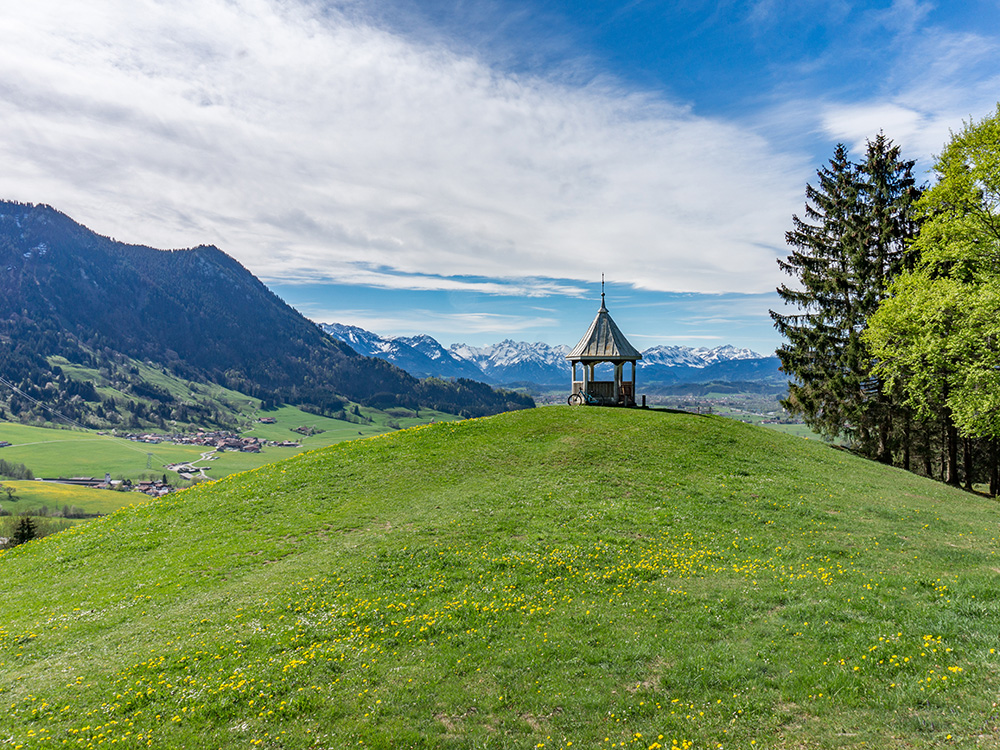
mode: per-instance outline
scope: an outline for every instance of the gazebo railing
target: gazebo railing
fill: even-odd
[[[620,384],[619,398],[615,400],[615,381],[588,381],[585,385],[584,381],[572,381],[573,393],[581,393],[586,385],[587,394],[609,404],[619,403],[628,404],[634,403],[633,384],[626,380]]]

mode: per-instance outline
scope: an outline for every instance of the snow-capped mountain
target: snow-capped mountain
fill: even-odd
[[[334,338],[348,344],[357,352],[365,356],[374,356],[389,360],[393,347],[391,341],[359,327],[335,323],[325,324],[320,324],[321,329]]]
[[[765,355],[758,354],[747,348],[738,348],[731,345],[724,345],[710,349],[701,347],[695,348],[680,346],[661,346],[653,347],[642,352],[643,358],[638,365],[640,369],[659,366],[672,367],[688,367],[703,368],[709,365],[724,361],[748,359],[762,359]]]
[[[419,335],[411,337],[392,337],[390,340],[408,345],[425,356],[432,360],[439,361],[447,361],[451,354],[436,340],[428,335]]]
[[[319,325],[323,330],[334,338],[346,343],[360,354],[387,360],[417,377],[465,378],[484,381],[483,373],[473,364],[454,357],[433,338],[425,335],[413,337],[383,337],[359,327],[334,323]]]
[[[422,334],[417,336],[409,337],[395,337],[388,339],[396,345],[406,345],[432,363],[430,367],[429,374],[436,377],[451,377],[466,378],[483,381],[482,373],[476,365],[463,360],[444,348],[439,342],[430,336]]]
[[[568,366],[565,356],[571,350],[567,345],[551,346],[542,342],[518,342],[508,339],[496,344],[483,347],[475,347],[464,344],[454,344],[448,349],[453,356],[474,363],[489,380],[496,383],[530,382],[547,384],[566,381]]]
[[[642,351],[643,358],[638,364],[638,371],[643,381],[652,384],[690,383],[720,381],[731,382],[735,381],[784,383],[785,379],[779,369],[780,362],[777,357],[761,355],[747,348],[739,348],[728,344],[713,348],[676,346],[658,346]]]
[[[493,345],[478,347],[465,344],[453,344],[447,349],[429,335],[406,337],[382,337],[358,327],[335,324],[321,324],[321,328],[335,338],[348,344],[361,354],[385,359],[419,377],[467,378],[494,384],[531,383],[541,385],[565,385],[570,377],[570,367],[565,357],[571,348],[564,345],[553,346],[542,342],[518,342],[508,339]],[[747,348],[724,345],[714,348],[675,346],[656,346],[642,352],[643,359],[638,362],[638,371],[646,382],[672,383],[746,380],[751,381],[782,380],[776,357],[760,355]]]

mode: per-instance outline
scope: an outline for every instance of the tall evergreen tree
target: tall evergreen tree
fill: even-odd
[[[786,233],[786,243],[795,248],[786,260],[777,260],[780,268],[798,281],[797,289],[784,284],[776,290],[785,303],[799,308],[800,312],[786,315],[771,311],[776,328],[789,341],[777,350],[784,371],[792,378],[785,406],[791,411],[802,414],[810,426],[826,436],[838,436],[845,421],[839,390],[840,362],[832,353],[842,351],[847,340],[843,320],[848,313],[850,294],[847,284],[848,259],[853,253],[850,246],[857,241],[858,231],[853,213],[858,201],[857,168],[849,161],[846,147],[839,143],[829,164],[817,171],[818,187],[807,184],[805,221],[793,214],[793,229]]]
[[[36,528],[34,522],[30,516],[24,515],[20,519],[11,539],[11,546],[16,546],[22,544],[35,538],[36,534]]]
[[[862,317],[853,321],[852,351],[851,364],[865,378],[861,383],[865,397],[854,417],[853,438],[865,452],[885,462],[892,460],[894,422],[903,421],[902,430],[897,425],[895,442],[902,443],[903,452],[909,454],[910,414],[898,392],[877,387],[872,373],[876,363],[861,335],[869,318],[886,297],[889,284],[904,271],[913,269],[916,255],[910,247],[918,231],[914,204],[921,197],[912,174],[914,161],[900,159],[900,148],[880,132],[867,146],[865,161],[858,167],[862,177],[861,200],[866,230],[855,263],[855,273],[858,295],[857,313]]]
[[[786,241],[794,251],[778,265],[797,282],[795,286],[783,285],[776,290],[785,303],[800,309],[791,315],[770,311],[776,327],[788,341],[776,351],[791,382],[785,407],[803,416],[809,425],[828,438],[847,436],[859,450],[882,461],[891,462],[893,418],[902,414],[899,405],[882,393],[872,375],[873,361],[861,337],[866,321],[886,294],[886,285],[908,265],[907,243],[916,232],[911,205],[918,195],[912,175],[913,161],[901,160],[899,148],[881,133],[868,143],[864,163],[852,164],[845,146],[839,143],[828,165],[818,170],[818,186],[806,185],[806,218],[792,217],[793,229],[786,233]]]

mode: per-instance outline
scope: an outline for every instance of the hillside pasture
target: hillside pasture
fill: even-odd
[[[428,426],[335,445],[134,507],[1,554],[0,625],[0,738],[23,747],[121,747],[794,748],[996,747],[1000,742],[1000,651],[997,503],[854,457],[833,447],[716,417],[645,411],[550,407],[488,418]]]
[[[2,485],[15,488],[17,500],[12,502],[6,499],[6,494],[0,495],[0,505],[6,511],[16,514],[34,514],[44,506],[50,511],[57,511],[67,506],[79,508],[89,515],[107,514],[126,506],[142,502],[146,499],[143,495],[48,482],[3,480]]]

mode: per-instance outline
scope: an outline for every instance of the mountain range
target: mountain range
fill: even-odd
[[[0,201],[0,375],[22,393],[13,397],[10,384],[0,390],[0,404],[17,416],[26,404],[43,403],[62,412],[99,420],[101,414],[141,395],[160,394],[154,409],[162,421],[179,409],[155,383],[123,383],[121,397],[105,398],[91,388],[84,391],[74,379],[82,370],[139,372],[134,363],[152,363],[166,373],[192,381],[214,383],[261,400],[266,404],[290,403],[328,414],[343,408],[345,399],[378,408],[423,406],[473,416],[533,406],[531,398],[518,393],[498,392],[479,382],[422,381],[383,358],[363,357],[355,349],[327,335],[275,295],[237,261],[212,245],[172,251],[125,244],[97,234],[49,206]]]
[[[571,372],[565,355],[571,350],[568,345],[551,345],[541,342],[518,342],[508,339],[492,345],[479,347],[457,343],[446,348],[429,335],[385,337],[356,326],[325,322],[319,326],[332,337],[362,354],[387,360],[418,377],[471,378],[497,385],[517,385],[562,386],[568,383]],[[643,358],[637,364],[637,375],[647,384],[667,384],[724,381],[736,381],[785,383],[777,357],[761,355],[747,348],[724,345],[713,348],[677,346],[656,346],[642,351]]]

